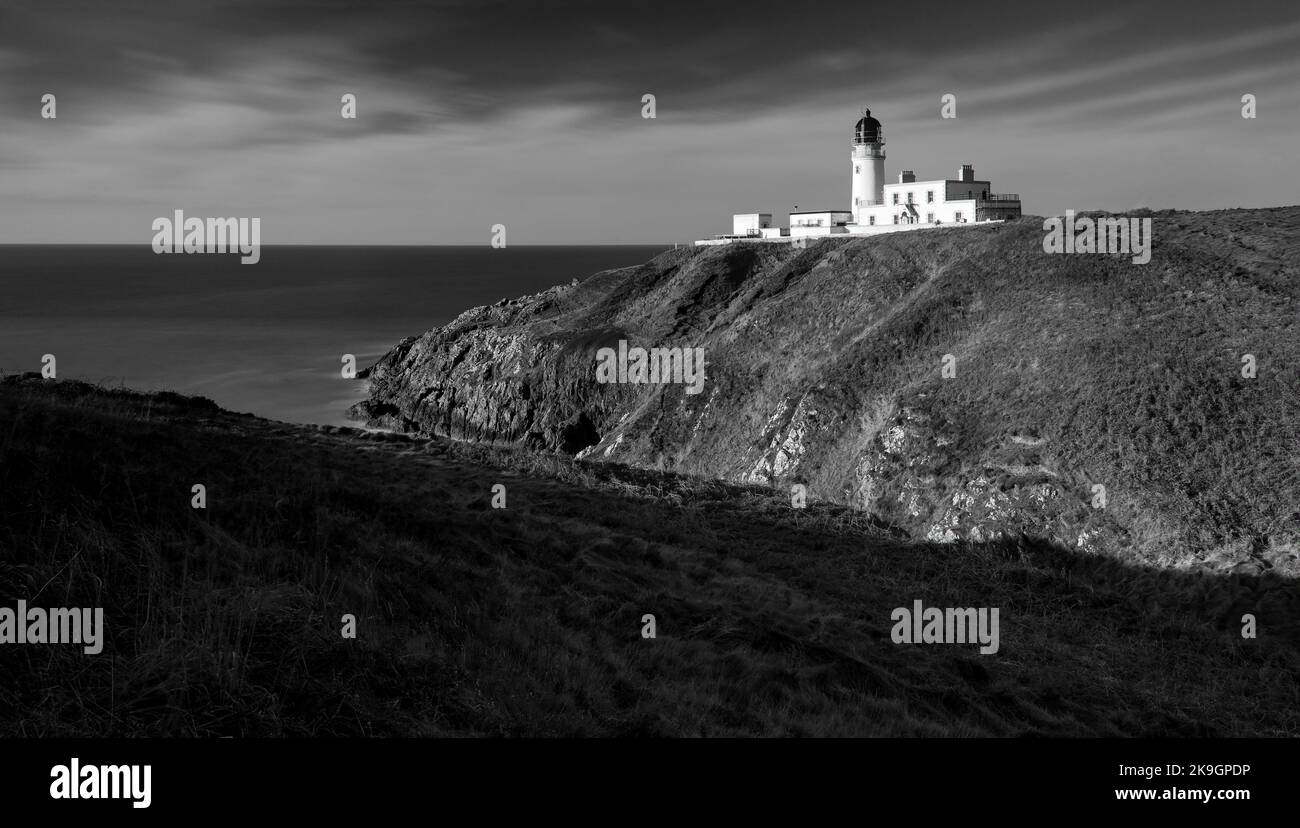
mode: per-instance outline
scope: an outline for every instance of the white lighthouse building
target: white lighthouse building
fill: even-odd
[[[854,224],[865,223],[860,220],[860,208],[883,204],[883,189],[885,181],[884,162],[885,158],[883,130],[879,121],[871,116],[870,110],[866,109],[854,128],[854,141],[851,153],[851,161],[853,169],[852,182],[852,211]]]
[[[732,233],[697,241],[696,244],[723,244],[738,240],[777,241],[833,235],[867,235],[937,227],[981,225],[1004,221],[1021,216],[1021,204],[1018,194],[993,194],[990,180],[976,180],[973,165],[961,164],[954,179],[917,180],[912,170],[901,170],[896,183],[885,183],[885,140],[881,123],[866,108],[854,128],[851,152],[851,208],[847,210],[804,210],[790,213],[788,226],[773,225],[771,213],[735,214]]]

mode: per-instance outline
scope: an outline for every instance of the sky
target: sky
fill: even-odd
[[[252,0],[139,2],[0,0],[0,243],[150,243],[154,218],[173,215],[261,218],[262,244],[488,244],[498,223],[511,244],[660,244],[730,232],[732,213],[771,212],[780,224],[791,209],[848,209],[852,128],[865,105],[884,124],[887,182],[908,168],[920,179],[953,178],[965,162],[998,193],[1020,193],[1026,214],[1055,215],[1064,211],[1283,206],[1300,203],[1300,3],[1294,2],[933,2],[590,2]],[[41,118],[43,94],[56,95],[56,119]],[[356,119],[341,118],[343,94],[356,95]],[[1242,118],[1244,94],[1255,95],[1257,118]],[[956,98],[956,118],[940,117],[946,94]],[[655,95],[655,118],[642,117],[645,94]]]

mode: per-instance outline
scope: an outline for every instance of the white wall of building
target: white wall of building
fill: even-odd
[[[771,226],[771,214],[765,213],[755,214],[734,214],[733,219],[733,235],[758,235],[760,230]]]
[[[897,225],[890,224],[886,225],[853,225],[848,228],[849,234],[855,236],[864,236],[917,230],[932,229],[939,227],[958,227],[963,228],[967,227],[986,226],[1001,224],[1001,221],[991,221],[975,222],[972,218],[962,223],[953,223],[945,222],[939,225],[922,223],[907,225],[903,224]]]
[[[860,211],[858,226],[910,225],[919,224],[924,225],[969,223],[975,221],[976,200],[943,201],[939,199],[936,191],[936,201],[932,203],[925,203],[925,190],[921,190],[921,201],[915,201],[909,206],[905,200],[905,193],[900,195],[900,204],[894,205],[891,198],[883,205],[865,208]]]
[[[823,226],[791,226],[789,233],[789,237],[809,237],[844,234],[848,232],[847,224],[839,224],[841,225]]]
[[[971,221],[963,224],[929,225],[923,223],[911,225],[852,225],[845,227],[808,227],[802,232],[789,235],[740,238],[720,238],[697,240],[693,243],[697,246],[711,246],[736,243],[779,244],[788,243],[797,238],[825,237],[845,234],[851,236],[871,236],[891,233],[930,229],[937,227],[986,227],[1000,225],[1003,221],[987,221],[977,222]]]
[[[844,227],[854,219],[851,211],[821,211],[790,214],[790,236],[809,236],[842,233],[846,232]]]
[[[896,194],[898,203],[907,203],[909,194],[912,196],[912,203],[923,206],[929,204],[941,203],[949,200],[946,180],[923,180],[905,183],[892,183],[885,185],[884,200],[885,205],[894,205]]]
[[[833,226],[837,224],[844,224],[852,220],[852,215],[850,211],[833,210],[827,211],[792,213],[790,217],[790,226]]]

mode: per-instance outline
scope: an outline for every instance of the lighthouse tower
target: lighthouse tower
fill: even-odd
[[[861,223],[860,216],[861,207],[883,204],[885,145],[881,123],[872,117],[869,109],[865,109],[863,117],[856,123],[851,157],[853,173],[852,184],[852,211],[854,224]]]

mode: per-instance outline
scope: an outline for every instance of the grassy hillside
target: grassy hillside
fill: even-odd
[[[466,313],[448,326],[405,341],[374,368],[372,399],[358,410],[372,420],[410,431],[581,452],[586,458],[783,488],[802,481],[818,499],[852,506],[938,542],[1031,534],[1077,548],[1160,565],[1300,575],[1300,263],[1300,208],[1150,213],[1155,237],[1149,264],[1136,265],[1129,256],[1045,254],[1041,219],[1029,218],[994,228],[939,229],[861,239],[828,238],[807,246],[737,244],[668,252],[643,266],[598,274],[580,284]],[[622,338],[638,345],[702,347],[710,364],[703,394],[689,396],[680,385],[598,385],[594,350]],[[1254,358],[1257,375],[1242,376],[1246,356]],[[941,374],[948,356],[956,376]]]
[[[60,646],[0,646],[0,735],[910,735],[1300,735],[1300,587],[1276,576],[1216,576],[1158,570],[1035,543],[911,544],[860,512],[824,503],[799,511],[764,487],[741,487],[622,467],[417,438],[290,426],[222,412],[207,401],[9,377],[0,382],[0,602],[104,607],[110,640],[98,657]],[[1001,608],[1001,650],[984,657],[973,646],[897,645],[890,640],[890,611],[919,599],[932,606]],[[1238,635],[1243,612],[1258,614],[1259,638]],[[207,485],[208,510],[190,509],[192,484]],[[358,616],[358,639],[340,638],[342,614]],[[490,487],[507,485],[507,509],[490,509]],[[640,638],[642,614],[657,615],[658,638]]]

